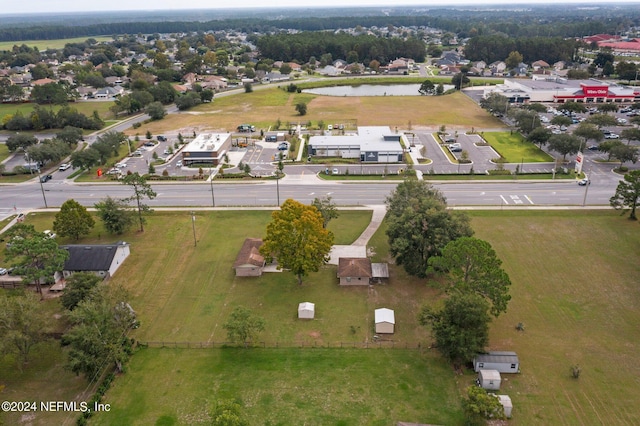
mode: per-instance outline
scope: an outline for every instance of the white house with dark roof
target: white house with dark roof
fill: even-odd
[[[66,278],[77,272],[88,272],[93,273],[103,278],[111,277],[119,268],[130,253],[130,247],[128,243],[121,241],[113,244],[93,245],[64,245],[59,247],[68,251],[69,256],[65,263],[61,272],[56,272],[56,282],[61,279]]]

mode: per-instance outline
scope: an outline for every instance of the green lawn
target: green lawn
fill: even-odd
[[[107,395],[112,411],[95,416],[91,424],[102,425],[124,424],[131,425],[161,424],[175,424],[187,425],[206,424],[212,408],[218,400],[235,399],[242,401],[244,414],[250,425],[390,425],[399,420],[447,425],[461,424],[460,403],[454,384],[454,372],[431,351],[370,349],[294,349],[231,349],[215,350],[143,349],[136,354],[127,374],[118,379],[116,387]]]
[[[617,425],[640,424],[640,413],[637,409],[637,395],[640,390],[640,366],[637,361],[640,348],[640,287],[640,261],[640,225],[610,211],[576,212],[472,212],[472,224],[477,236],[490,242],[503,262],[513,284],[508,312],[495,321],[491,329],[491,350],[514,350],[519,354],[522,374],[509,377],[500,392],[510,395],[514,404],[514,417],[519,424],[534,425],[564,424],[569,425]],[[575,363],[583,367],[579,380],[572,379],[569,368]],[[514,325],[524,322],[525,332],[517,332]]]
[[[523,138],[521,134],[517,133],[499,132],[484,132],[482,135],[487,142],[509,163],[517,163],[546,162],[553,161],[553,158],[541,150],[535,145]]]

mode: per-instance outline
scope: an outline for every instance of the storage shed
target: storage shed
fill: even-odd
[[[375,332],[378,333],[393,334],[395,325],[395,315],[393,310],[385,308],[375,309]]]
[[[478,372],[482,369],[496,370],[501,373],[519,373],[519,361],[516,352],[498,351],[493,352],[489,352],[485,354],[480,354],[475,357],[473,362],[474,366],[474,371]]]
[[[483,389],[488,390],[499,390],[501,382],[501,378],[500,373],[496,370],[485,370],[483,369],[478,372],[478,383]]]
[[[315,315],[315,304],[313,303],[307,302],[303,302],[299,304],[298,311],[298,318],[301,319],[313,319]]]
[[[503,407],[504,409],[504,413],[507,418],[511,418],[512,414],[512,409],[513,407],[512,402],[509,396],[507,395],[496,395],[498,398],[500,403]]]

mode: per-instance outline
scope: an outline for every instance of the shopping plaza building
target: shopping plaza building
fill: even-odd
[[[612,82],[604,82],[596,79],[580,80],[572,80],[548,75],[546,76],[535,76],[531,79],[505,79],[503,84],[486,88],[484,92],[485,97],[490,93],[495,92],[507,97],[510,103],[549,102],[563,103],[568,101],[588,103],[602,103],[611,102],[622,103],[633,102],[637,99],[640,100],[640,88],[622,85]]]

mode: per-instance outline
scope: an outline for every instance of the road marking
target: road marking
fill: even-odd
[[[509,204],[509,203],[501,194],[500,197],[505,204]]]
[[[530,203],[531,204],[533,205],[534,203],[530,198],[529,196],[525,195],[524,196]]]

